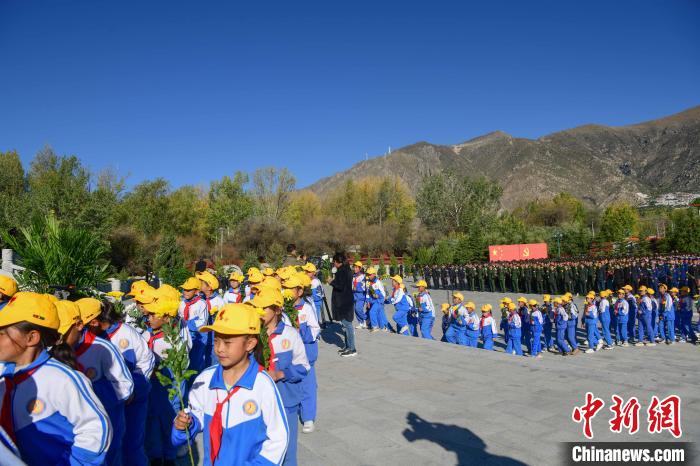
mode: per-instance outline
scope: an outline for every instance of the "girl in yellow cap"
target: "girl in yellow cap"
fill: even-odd
[[[532,338],[530,356],[538,358],[542,358],[541,351],[541,339],[543,328],[544,318],[536,300],[530,299],[528,303],[530,315],[530,323]]]
[[[494,350],[493,343],[494,336],[497,335],[498,330],[496,322],[492,315],[492,307],[490,304],[486,304],[481,307],[482,314],[479,325],[482,342],[482,348],[486,350]]]
[[[516,355],[523,356],[521,337],[521,329],[522,325],[520,315],[517,310],[515,303],[511,302],[507,304],[508,308],[508,340],[506,348],[506,354],[513,354],[514,351]]]
[[[206,270],[205,272],[198,272],[194,275],[201,281],[201,294],[210,315],[208,323],[212,322],[215,315],[225,304],[222,297],[218,294],[219,283],[217,278]],[[210,333],[206,335],[204,354],[204,363],[203,367],[207,367],[211,365],[213,360],[213,335]]]
[[[3,363],[0,378],[0,427],[17,446],[22,461],[29,465],[67,465],[71,464],[98,465],[104,464],[106,453],[112,437],[112,427],[102,404],[85,376],[58,360],[52,355],[59,346],[59,330],[62,326],[56,306],[48,296],[29,292],[17,292],[0,314],[0,359]],[[73,304],[73,320],[77,319],[79,311]],[[10,458],[0,457],[0,463]]]
[[[445,335],[447,342],[462,345],[466,345],[466,317],[468,312],[463,303],[464,296],[458,292],[453,294],[453,304],[450,309],[450,323],[447,331]],[[473,303],[468,303],[473,309]]]

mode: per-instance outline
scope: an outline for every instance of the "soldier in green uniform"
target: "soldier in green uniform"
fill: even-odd
[[[467,271],[468,285],[470,291],[474,291],[475,289],[475,281],[476,271],[473,265],[469,264],[467,267]]]
[[[515,293],[519,292],[521,267],[519,264],[515,264],[512,268],[511,275],[512,289],[511,291]]]
[[[526,265],[524,270],[524,274],[525,284],[524,282],[526,293],[529,293],[528,294],[532,293],[532,286],[531,288],[532,280],[532,270],[530,266]]]
[[[487,275],[488,281],[489,291],[494,292],[496,291],[496,283],[495,270],[493,266],[488,266],[487,269]]]
[[[500,265],[496,268],[497,278],[498,276],[499,290],[500,292],[505,293],[506,291],[506,266],[504,265]]]
[[[482,265],[478,265],[477,268],[477,274],[479,287],[479,291],[486,291],[485,286],[485,267]]]
[[[535,269],[535,273],[536,291],[539,294],[544,294],[544,273],[543,268],[542,266],[538,264]]]

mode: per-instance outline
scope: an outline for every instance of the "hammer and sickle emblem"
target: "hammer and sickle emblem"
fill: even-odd
[[[523,257],[529,257],[530,253],[529,252],[529,248],[524,248],[523,251]]]

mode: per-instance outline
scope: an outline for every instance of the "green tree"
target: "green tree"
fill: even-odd
[[[692,208],[676,209],[670,214],[671,228],[666,239],[667,246],[670,250],[679,252],[696,254],[700,253],[700,215],[696,209]]]
[[[26,199],[26,182],[24,170],[17,151],[0,152],[0,230],[9,230],[21,226],[26,222],[27,216],[27,210],[25,205]]]
[[[607,207],[602,216],[601,221],[600,233],[603,240],[614,242],[620,242],[627,238],[636,234],[638,229],[639,221],[639,216],[635,208],[625,203],[617,203]]]
[[[255,200],[255,207],[258,214],[268,221],[280,221],[284,215],[288,207],[291,193],[295,189],[296,179],[287,168],[278,169],[271,167],[257,169],[253,175],[253,193]]]
[[[233,233],[241,222],[251,216],[253,209],[253,202],[250,196],[245,192],[244,187],[248,182],[248,175],[237,170],[232,178],[225,176],[220,180],[211,183],[208,196],[208,208],[206,217],[208,234],[211,239],[218,237],[219,232],[222,228],[229,234]]]
[[[177,242],[175,235],[172,233],[167,233],[161,239],[160,244],[153,260],[153,270],[158,272],[159,277],[161,281],[175,287],[177,287],[187,279],[190,275],[189,271],[184,267],[185,260],[181,249]]]
[[[163,232],[171,226],[170,203],[168,196],[169,190],[169,183],[164,178],[158,178],[152,181],[145,181],[135,186],[132,191],[125,195],[122,207],[125,222],[134,226],[136,230],[148,237],[154,237]]]

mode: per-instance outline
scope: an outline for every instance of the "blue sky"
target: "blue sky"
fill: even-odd
[[[61,154],[76,154],[94,171],[110,166],[128,177],[129,185],[162,175],[174,185],[205,184],[224,175],[271,165],[291,168],[301,187],[370,156],[422,140],[446,144],[457,143],[496,129],[531,138],[585,123],[620,125],[656,118],[700,104],[700,1],[605,1],[363,2],[259,2],[55,1],[1,0],[0,5],[0,150],[17,149],[26,163],[47,143]]]

